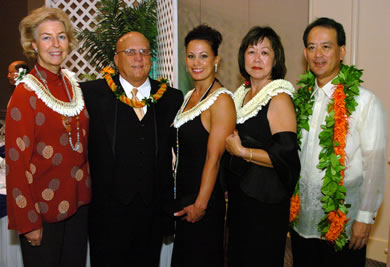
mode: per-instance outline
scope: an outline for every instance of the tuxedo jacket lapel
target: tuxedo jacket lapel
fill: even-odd
[[[151,95],[155,94],[158,90],[159,88],[159,84],[158,82],[154,80],[149,78],[149,79],[151,86]]]
[[[117,99],[109,87],[107,85],[107,93],[112,95],[109,97],[101,97],[98,101],[100,102],[102,123],[102,127],[104,128],[106,133],[112,149],[113,156],[115,157],[116,134],[118,119],[117,121],[117,116],[119,100]],[[119,84],[119,76],[117,75],[112,78],[116,84]]]
[[[159,147],[158,130],[158,126],[157,122],[158,118],[157,114],[157,107],[158,101],[157,103],[152,104],[147,108],[152,112],[154,124],[155,148],[155,154],[156,158],[157,158]],[[159,88],[159,84],[154,80],[149,78],[149,79],[151,86],[151,95],[155,94],[158,90]]]

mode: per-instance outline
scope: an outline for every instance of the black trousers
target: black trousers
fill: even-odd
[[[136,267],[140,266],[151,267],[159,265],[159,261],[162,242],[162,237],[160,221],[155,209],[156,205],[155,203],[146,204],[139,193],[137,194],[130,204],[124,204],[114,199],[109,199],[102,203],[93,202],[91,206],[89,221],[90,245],[91,267],[115,267],[132,266]]]
[[[327,241],[314,238],[303,238],[293,230],[290,231],[291,236],[293,260],[293,267],[307,267],[305,266],[318,267],[344,267],[348,266],[359,267],[364,267],[366,259],[366,246],[358,250],[353,250],[348,248],[348,242],[341,251],[336,252],[333,246]]]
[[[22,251],[23,262],[25,267],[85,267],[86,263],[88,233],[87,228],[88,208],[87,206],[83,206],[72,216],[63,221],[55,223],[43,223],[43,234],[40,246],[31,246],[27,241],[24,235],[20,235],[20,240]]]

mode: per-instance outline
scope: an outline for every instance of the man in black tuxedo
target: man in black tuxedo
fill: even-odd
[[[172,128],[170,127],[183,99],[182,93],[178,90],[168,87],[160,99],[155,103],[138,108],[134,108],[123,102],[133,103],[153,95],[161,88],[161,83],[147,77],[151,66],[149,41],[140,32],[129,32],[121,37],[117,43],[114,61],[120,73],[112,78],[122,95],[123,101],[118,100],[105,79],[101,79],[81,84],[90,118],[89,147],[89,157],[92,182],[92,202],[90,206],[89,225],[91,260],[91,266],[158,266],[163,234],[174,228],[163,212],[165,204],[170,202],[173,198],[172,157]]]

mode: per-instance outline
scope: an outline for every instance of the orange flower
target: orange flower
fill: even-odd
[[[344,229],[344,225],[346,224],[348,220],[345,214],[339,210],[330,212],[328,215],[328,220],[329,220],[331,224],[329,229],[325,236],[326,240],[333,242],[337,239]]]
[[[108,74],[110,75],[115,73],[114,69],[108,66],[107,66],[105,67],[104,67],[102,71],[100,72],[104,74]]]
[[[299,211],[300,205],[300,199],[299,194],[296,194],[292,196],[290,200],[290,212],[289,221],[290,223],[295,220]]]
[[[128,99],[125,95],[121,95],[119,98],[121,102],[122,100],[122,102],[127,100]]]
[[[335,91],[333,96],[334,98],[334,102],[333,107],[335,115],[334,116],[335,123],[334,128],[334,136],[333,140],[334,144],[334,151],[336,155],[340,155],[339,163],[343,166],[345,166],[345,148],[346,144],[345,140],[348,127],[348,123],[347,110],[345,104],[345,100],[346,96],[344,91],[344,87],[342,84],[338,84]],[[344,169],[340,173],[343,179],[344,177]],[[342,180],[340,183],[345,184]]]

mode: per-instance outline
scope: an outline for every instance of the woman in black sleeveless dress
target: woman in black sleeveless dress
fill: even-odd
[[[291,98],[294,89],[291,83],[283,79],[286,72],[283,48],[278,35],[269,27],[254,27],[247,34],[242,41],[239,53],[239,65],[241,73],[248,82],[239,87],[233,96],[237,112],[237,124],[235,133],[227,138],[227,150],[232,156],[225,161],[223,170],[227,181],[229,198],[228,217],[229,239],[229,266],[283,266],[285,243],[289,221],[289,209],[290,199],[299,175],[300,165],[297,150],[297,144],[295,110]]]
[[[191,31],[185,39],[186,51],[186,67],[194,82],[195,88],[187,94],[185,100],[174,121],[174,126],[177,130],[176,190],[176,199],[180,206],[180,210],[174,214],[179,218],[177,222],[172,260],[172,266],[196,266],[209,267],[223,266],[223,255],[225,203],[222,189],[217,177],[221,157],[225,149],[225,138],[232,133],[235,126],[236,115],[231,92],[221,86],[219,81],[215,79],[215,73],[219,62],[218,47],[222,39],[221,33],[205,25],[200,25]]]

